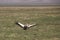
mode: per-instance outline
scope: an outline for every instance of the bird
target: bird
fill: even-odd
[[[16,24],[23,28],[25,30],[26,30],[31,27],[37,25],[35,24],[27,25],[29,24],[25,25],[19,22],[16,22]]]

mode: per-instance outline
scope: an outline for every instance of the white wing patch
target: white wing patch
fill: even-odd
[[[29,25],[28,27],[31,27],[37,24],[31,24],[33,25]]]
[[[18,23],[21,27],[25,27],[24,26],[22,23],[18,22]]]

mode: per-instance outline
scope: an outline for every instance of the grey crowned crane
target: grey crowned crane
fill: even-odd
[[[22,23],[18,22],[16,24],[23,28],[25,30],[26,30],[31,27],[36,25],[37,24],[27,25],[23,25]]]

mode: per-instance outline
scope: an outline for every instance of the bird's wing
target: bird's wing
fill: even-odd
[[[30,27],[37,25],[35,24],[33,24],[31,25],[27,26]]]
[[[18,22],[18,26],[19,24],[21,27],[25,27],[24,26],[22,23]]]

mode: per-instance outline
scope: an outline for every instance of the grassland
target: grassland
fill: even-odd
[[[0,40],[60,40],[60,7],[0,7]],[[36,23],[37,25],[36,26],[31,28],[27,30],[24,30],[14,23],[18,21],[24,24],[25,24],[29,23],[28,24]]]

